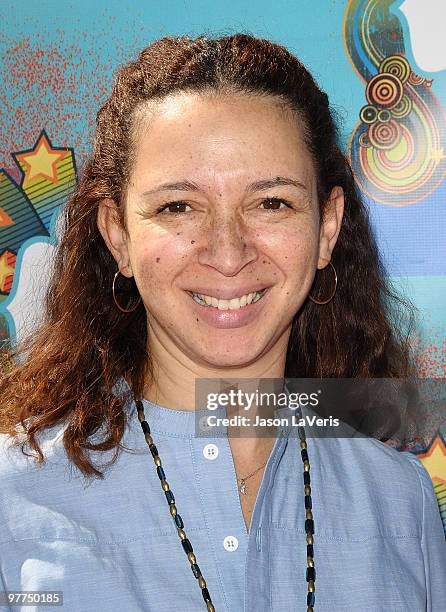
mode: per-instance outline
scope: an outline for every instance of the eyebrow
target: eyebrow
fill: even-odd
[[[279,186],[294,186],[308,194],[308,189],[301,181],[287,177],[282,177],[278,176],[272,179],[266,179],[253,182],[247,185],[245,189],[246,194],[252,193],[258,191],[265,190]],[[189,191],[196,192],[201,191],[200,187],[194,182],[187,180],[183,180],[181,181],[168,183],[164,183],[150,190],[146,191],[142,194],[143,197],[153,195],[165,191]]]

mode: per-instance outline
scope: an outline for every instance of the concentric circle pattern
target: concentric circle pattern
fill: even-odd
[[[396,146],[399,140],[401,133],[400,125],[393,119],[385,123],[378,122],[370,125],[368,132],[369,139],[372,146],[378,149],[385,150],[390,149]]]
[[[391,113],[395,118],[400,119],[407,116],[411,111],[413,107],[411,99],[405,94],[404,94],[401,100],[391,111]]]
[[[410,85],[414,85],[415,86],[423,84],[425,82],[425,78],[418,75],[413,72],[411,72],[408,81]]]
[[[379,122],[389,122],[392,117],[392,112],[387,109],[382,109],[378,112],[378,116],[377,117]]]
[[[359,136],[358,138],[359,144],[361,147],[371,147],[371,144],[369,138],[367,129],[363,131],[362,131]]]
[[[374,105],[391,109],[399,104],[403,96],[403,83],[395,76],[388,73],[379,73],[371,78],[366,89],[366,98],[370,105]]]
[[[408,61],[404,56],[398,55],[392,55],[385,58],[380,65],[379,70],[380,73],[389,73],[398,78],[401,83],[405,83],[408,79],[410,75],[411,71],[410,65]]]
[[[378,119],[377,118],[378,113],[376,107],[372,105],[366,105],[361,109],[360,114],[360,118],[364,123],[369,124],[374,122]]]

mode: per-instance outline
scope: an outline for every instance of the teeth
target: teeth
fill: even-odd
[[[249,304],[254,303],[260,299],[264,291],[260,292],[254,292],[244,295],[239,298],[234,298],[230,300],[218,299],[214,297],[195,293],[192,293],[193,299],[199,304],[207,306],[212,306],[221,310],[237,310]]]

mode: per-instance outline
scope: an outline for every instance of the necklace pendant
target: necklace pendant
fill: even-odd
[[[239,489],[240,493],[241,493],[246,495],[246,485],[244,480],[242,478],[240,481]]]

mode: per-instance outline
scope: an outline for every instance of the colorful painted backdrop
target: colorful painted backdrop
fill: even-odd
[[[340,121],[343,141],[369,206],[379,243],[391,279],[419,308],[419,326],[413,338],[422,377],[444,379],[446,370],[446,242],[444,238],[446,223],[446,39],[441,28],[446,20],[446,4],[441,0],[279,0],[268,2],[184,0],[134,2],[130,0],[78,0],[77,4],[24,0],[20,4],[3,0],[0,56],[2,61],[0,155],[0,338],[18,339],[39,322],[41,298],[51,269],[51,260],[58,237],[57,214],[77,179],[77,173],[90,147],[96,111],[109,92],[114,69],[152,41],[166,34],[224,34],[243,30],[284,44],[304,61],[327,92]],[[446,477],[445,412],[426,407],[427,422],[423,440],[411,450],[419,455],[433,480],[446,530]]]

